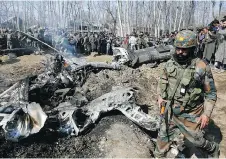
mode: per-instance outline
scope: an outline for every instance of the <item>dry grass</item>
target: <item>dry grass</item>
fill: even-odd
[[[91,53],[91,55],[86,57],[86,60],[89,62],[105,62],[109,63],[112,62],[113,56],[109,55],[101,55],[99,56],[96,52],[92,52],[94,53]]]

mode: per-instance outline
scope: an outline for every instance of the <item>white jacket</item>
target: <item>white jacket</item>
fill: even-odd
[[[129,39],[129,44],[136,45],[137,43],[137,38],[133,36],[132,35]]]

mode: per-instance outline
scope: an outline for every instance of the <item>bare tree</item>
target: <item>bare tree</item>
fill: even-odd
[[[220,1],[219,4],[219,16],[220,18],[222,8],[223,2],[224,1]]]
[[[216,4],[216,1],[214,0],[210,1],[212,2],[212,16],[215,20],[214,8]]]
[[[182,5],[180,18],[179,23],[178,30],[180,30],[182,19],[183,14],[184,10],[185,3],[182,1]]]
[[[176,10],[176,15],[174,23],[174,30],[176,30],[176,27],[178,14],[179,7],[177,5]]]

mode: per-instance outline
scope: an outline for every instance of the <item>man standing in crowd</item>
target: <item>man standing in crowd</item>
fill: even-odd
[[[126,36],[123,41],[123,45],[122,43],[123,48],[127,49],[129,44],[129,35],[127,33]]]
[[[220,64],[222,68],[222,70],[223,72],[226,68],[226,19],[224,19],[220,22],[222,22],[221,28],[218,33],[220,34],[219,45],[215,55],[215,67],[219,67]]]
[[[135,34],[132,34],[129,39],[129,42],[130,50],[136,50],[137,41],[137,37],[136,39]]]
[[[211,59],[215,52],[216,42],[216,35],[208,29],[210,28],[208,27],[204,27],[203,29],[204,39],[202,41],[204,45],[203,57],[206,61],[210,63]]]
[[[89,39],[91,46],[91,52],[94,52],[95,50],[95,38],[93,33],[92,32],[89,38]]]
[[[7,35],[7,49],[12,49],[13,47],[13,41],[12,43],[13,39],[13,34],[11,30],[8,30]]]
[[[141,32],[137,40],[139,41],[137,41],[138,47],[138,49],[143,49],[147,47],[147,44],[144,38],[144,36],[143,32]]]

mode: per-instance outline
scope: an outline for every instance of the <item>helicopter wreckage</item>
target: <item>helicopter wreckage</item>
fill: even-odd
[[[134,96],[137,90],[130,88],[117,87],[112,89],[112,91],[99,97],[89,102],[83,94],[82,92],[79,92],[78,88],[84,83],[90,72],[97,72],[103,69],[120,69],[120,66],[102,63],[86,63],[83,65],[75,66],[71,65],[67,65],[65,60],[60,56],[56,56],[56,58],[50,62],[49,62],[45,72],[39,75],[27,78],[18,82],[2,93],[0,95],[1,102],[0,103],[0,125],[4,130],[6,140],[16,141],[25,138],[32,134],[39,132],[46,122],[57,121],[59,126],[56,130],[60,133],[66,135],[78,135],[97,121],[101,114],[114,110],[118,110],[124,114],[127,117],[140,126],[151,131],[156,131],[159,127],[160,118],[157,114],[154,116],[150,116],[142,111],[140,107],[136,103]],[[49,109],[44,111],[43,107],[44,105],[48,105]]]
[[[54,131],[63,136],[77,136],[84,132],[97,122],[101,114],[117,110],[119,111],[136,124],[147,130],[156,132],[159,128],[161,118],[158,113],[152,113],[152,115],[145,113],[137,102],[135,96],[140,91],[135,88],[119,86],[113,87],[111,91],[97,98],[90,101],[87,98],[80,88],[85,82],[91,73],[97,73],[104,69],[113,70],[120,70],[123,65],[126,65],[130,67],[136,67],[146,63],[154,63],[154,65],[162,61],[170,58],[173,51],[173,46],[157,46],[135,51],[126,50],[122,48],[114,48],[113,53],[113,62],[109,64],[98,62],[93,62],[89,63],[66,52],[60,52],[54,49],[57,53],[54,58],[51,59],[44,63],[46,70],[41,74],[34,76],[28,77],[16,83],[4,92],[0,94],[0,126],[4,131],[6,140],[17,142],[31,135],[39,132],[44,126],[48,125],[55,124]],[[174,150],[178,149],[183,144],[177,144]]]

